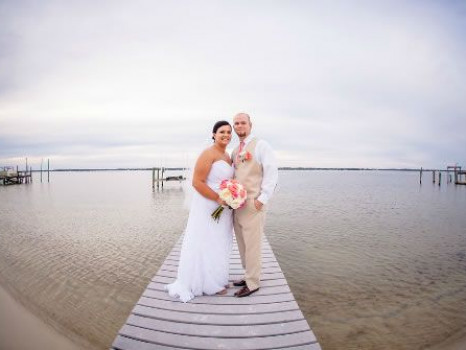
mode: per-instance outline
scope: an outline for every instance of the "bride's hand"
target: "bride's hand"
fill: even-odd
[[[219,197],[216,199],[216,201],[217,203],[222,206],[227,206],[226,202]]]

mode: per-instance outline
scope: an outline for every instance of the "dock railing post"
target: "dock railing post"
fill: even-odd
[[[441,172],[439,169],[438,183],[439,187],[441,184]]]
[[[435,183],[435,170],[433,170],[432,173],[432,182]]]
[[[49,184],[50,181],[50,161],[48,158],[47,163],[47,178]]]
[[[423,170],[421,166],[420,171],[420,184],[422,184],[422,174]]]

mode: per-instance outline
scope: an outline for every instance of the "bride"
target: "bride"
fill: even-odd
[[[213,136],[214,144],[202,152],[195,164],[192,184],[195,189],[191,204],[189,215],[182,245],[177,277],[175,282],[166,286],[169,295],[185,302],[202,295],[226,294],[228,286],[229,272],[229,258],[232,245],[233,229],[232,210],[224,210],[218,222],[211,217],[211,213],[220,205],[226,205],[219,197],[218,193],[220,182],[225,179],[229,179],[233,177],[234,170],[231,159],[225,149],[231,140],[232,126],[226,121],[218,121],[213,128]]]

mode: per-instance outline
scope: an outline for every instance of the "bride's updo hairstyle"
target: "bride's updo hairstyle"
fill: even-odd
[[[230,128],[232,128],[230,123],[227,121],[221,120],[223,121],[217,121],[214,125],[212,132],[214,134],[216,133],[219,128],[226,125],[230,126]],[[215,142],[215,139],[213,135],[212,138]]]

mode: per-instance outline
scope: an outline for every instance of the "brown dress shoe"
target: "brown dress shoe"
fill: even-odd
[[[233,285],[239,287],[246,286],[246,281],[244,280],[237,280],[239,281],[235,281],[234,280]]]
[[[254,293],[259,290],[259,288],[253,289],[255,290],[251,290],[246,286],[245,286],[238,291],[235,294],[236,297],[245,297],[250,295]]]

